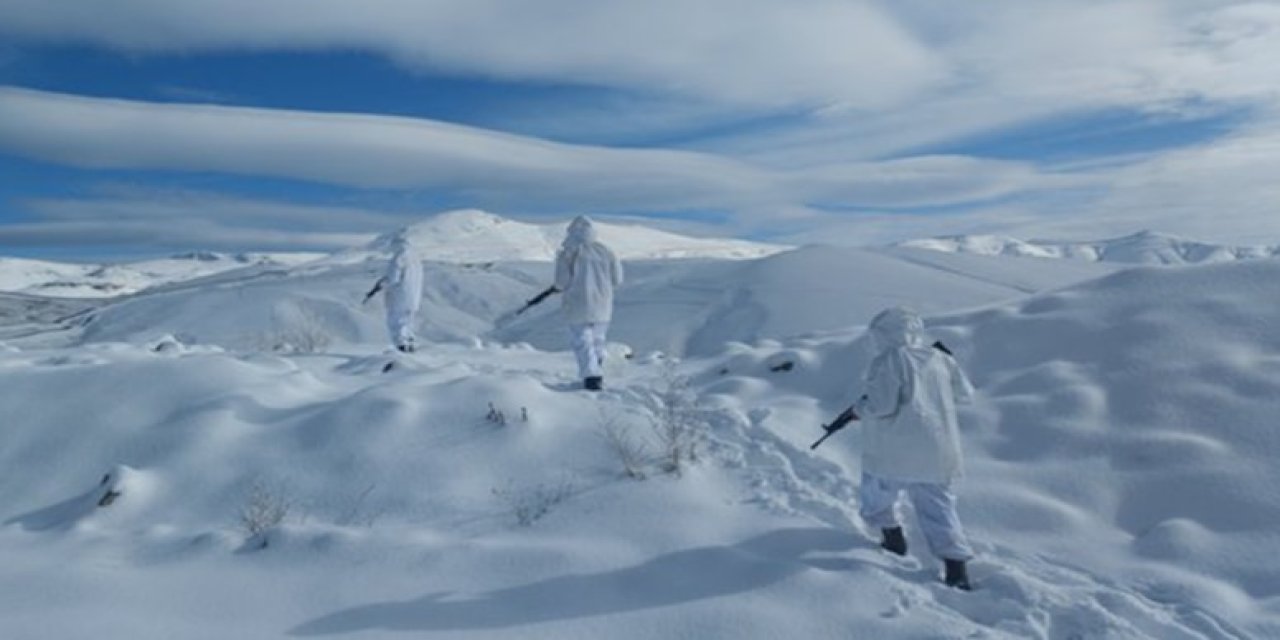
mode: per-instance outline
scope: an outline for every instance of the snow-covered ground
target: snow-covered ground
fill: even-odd
[[[1152,231],[1142,231],[1125,237],[1094,241],[1021,240],[1004,236],[982,235],[952,236],[914,240],[902,242],[898,246],[939,251],[994,256],[995,255],[1070,259],[1133,264],[1172,265],[1220,262],[1280,256],[1280,247],[1260,245],[1252,246],[1231,246],[1191,241]]]
[[[1280,437],[1271,425],[1280,405],[1280,261],[1123,270],[1108,264],[949,254],[910,249],[858,250],[811,247],[751,260],[632,261],[621,295],[603,394],[579,392],[553,300],[517,318],[509,312],[548,281],[546,263],[429,264],[422,328],[430,343],[414,357],[385,353],[379,303],[359,304],[381,265],[375,260],[236,272],[175,284],[90,310],[77,322],[0,344],[0,496],[0,638],[618,638],[1280,638]],[[972,375],[981,401],[961,417],[969,474],[961,489],[961,513],[979,549],[973,594],[946,589],[908,517],[913,554],[902,560],[879,551],[856,517],[859,433],[852,427],[810,452],[821,425],[851,400],[868,354],[859,325],[889,303],[916,305]],[[654,424],[688,425],[699,437],[696,459],[669,473]],[[647,447],[630,474],[607,433]]]

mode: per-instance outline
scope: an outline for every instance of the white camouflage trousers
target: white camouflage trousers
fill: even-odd
[[[956,513],[956,498],[948,484],[917,482],[902,482],[879,477],[863,472],[859,490],[860,502],[860,515],[867,525],[878,530],[901,526],[897,509],[902,493],[906,493],[915,509],[920,526],[932,553],[940,559],[967,561],[973,557],[973,552]]]
[[[390,340],[395,347],[406,346],[412,346],[415,341],[416,307],[398,298],[389,295],[387,300],[386,323]]]
[[[606,337],[609,323],[581,323],[572,325],[570,329],[572,345],[578,365],[579,377],[583,378],[603,376],[603,363],[605,355]]]

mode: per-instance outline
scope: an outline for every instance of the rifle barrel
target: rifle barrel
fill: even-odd
[[[833,431],[829,431],[818,440],[813,443],[810,448],[812,450],[816,449],[820,445],[828,438],[836,432]]]

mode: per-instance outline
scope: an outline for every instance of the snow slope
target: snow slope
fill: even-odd
[[[1111,271],[1100,265],[1044,264],[1037,261],[999,260],[974,256],[948,256],[917,250],[869,250],[823,246],[810,246],[752,261],[679,265],[657,263],[628,265],[628,282],[620,292],[610,334],[640,350],[660,350],[675,354],[709,354],[718,352],[729,342],[747,342],[833,330],[864,323],[886,306],[909,301],[925,313],[961,309],[1019,297],[1026,293],[1064,285]],[[499,328],[494,335],[505,341],[526,341],[546,350],[563,344],[564,328],[554,305],[548,305]]]
[[[327,353],[280,355],[163,340],[102,341],[43,348],[24,341],[0,353],[0,412],[7,417],[0,455],[0,638],[105,639],[269,637],[614,638],[1271,638],[1280,636],[1280,495],[1276,492],[1280,443],[1269,420],[1280,408],[1280,263],[1270,260],[1199,267],[1133,270],[983,308],[932,316],[929,328],[953,348],[979,388],[981,402],[962,416],[970,475],[961,489],[961,510],[981,555],[972,568],[979,590],[965,595],[942,587],[911,521],[911,557],[885,556],[856,519],[857,428],[810,452],[818,427],[857,392],[850,384],[869,357],[858,327],[743,345],[677,362],[653,356],[608,361],[604,394],[575,391],[569,354],[518,344],[435,344],[416,356],[388,356],[372,343],[337,345]],[[641,464],[647,480],[631,479],[601,433],[608,423],[659,450],[649,424],[675,414],[702,432],[697,461],[673,476],[652,459]],[[278,524],[255,536],[239,521],[248,512],[264,523],[275,506],[284,512]],[[823,258],[799,252],[783,261],[803,273]],[[762,312],[822,315],[825,309],[765,306]],[[176,289],[163,295],[193,306],[201,299]],[[278,277],[305,294],[309,282]]]
[[[0,340],[5,340],[46,333],[50,331],[73,326],[101,302],[96,300],[70,299],[0,293]]]
[[[864,322],[884,306],[909,299],[928,312],[970,308],[1082,280],[1113,271],[1106,265],[1025,260],[1009,260],[908,250],[866,250],[813,246],[752,260],[691,260],[626,262],[627,281],[619,292],[611,337],[641,352],[660,351],[678,355],[718,353],[727,343],[826,331]],[[98,309],[77,339],[82,343],[109,341],[148,341],[168,333],[191,343],[214,344],[233,349],[259,348],[320,334],[334,345],[382,343],[385,339],[381,297],[362,305],[363,295],[384,269],[381,259],[357,263],[313,263],[297,269],[237,272],[150,292]],[[529,343],[542,350],[564,349],[567,338],[556,297],[518,317],[512,313],[551,281],[549,263],[458,264],[427,262],[419,332],[427,341],[471,344],[478,339]]]
[[[1151,231],[1143,231],[1131,235],[1113,239],[1083,242],[1036,240],[1026,241],[1001,236],[985,235],[954,236],[906,241],[897,246],[938,251],[995,256],[1013,256],[1070,259],[1131,264],[1170,265],[1219,262],[1270,257],[1280,255],[1280,246],[1249,246],[1237,247],[1190,241]]]

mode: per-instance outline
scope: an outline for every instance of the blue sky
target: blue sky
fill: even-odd
[[[1243,244],[1280,242],[1278,88],[1272,61],[1280,58],[1280,4],[1249,2],[999,0],[979,11],[908,0],[657,0],[627,5],[580,1],[450,0],[435,3],[307,1],[122,0],[107,10],[92,0],[11,0],[0,6],[0,255],[76,260],[119,260],[191,250],[333,250],[450,208],[476,207],[523,220],[559,219],[576,213],[650,219],[654,225],[704,235],[864,245],[932,235],[983,233],[1074,239],[1106,237],[1149,228],[1203,240]]]

